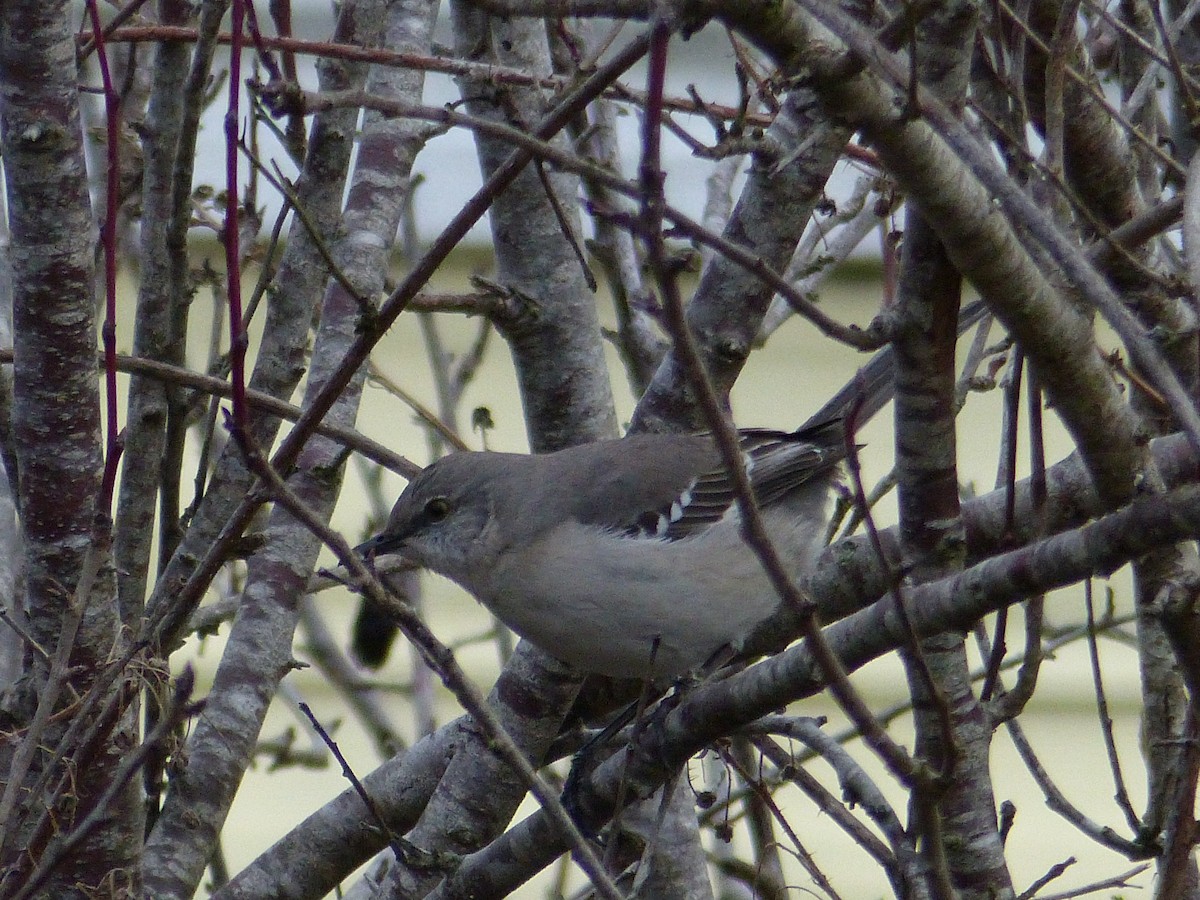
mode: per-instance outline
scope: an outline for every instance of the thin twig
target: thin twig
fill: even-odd
[[[119,371],[157,379],[195,389],[218,397],[229,398],[233,391],[228,381],[154,360],[118,354],[116,365]],[[421,467],[401,455],[345,426],[323,422],[315,427],[316,432],[360,453],[364,456],[407,478],[411,478],[420,472]],[[304,413],[302,409],[268,394],[247,388],[246,401],[252,407],[292,422],[298,421]],[[0,349],[0,365],[12,364],[14,352],[10,349]]]
[[[1066,820],[1081,833],[1095,841],[1131,859],[1144,859],[1156,856],[1160,850],[1146,839],[1129,840],[1122,837],[1112,828],[1096,823],[1071,803],[1053,781],[1038,759],[1017,720],[1011,719],[1005,723],[1015,748],[1044,795],[1047,805]]]
[[[406,864],[428,870],[443,871],[456,865],[457,858],[448,853],[431,853],[420,848],[395,833],[388,824],[386,819],[354,771],[337,744],[328,733],[307,703],[299,702],[298,707],[342,768],[342,773],[350,783],[376,826],[385,837],[396,858]]]
[[[1143,864],[1118,875],[1075,888],[1068,891],[1050,894],[1042,894],[1037,900],[1070,900],[1090,894],[1120,888],[1130,888],[1134,886],[1130,884],[1131,879],[1151,868],[1149,864]]]
[[[1125,816],[1128,825],[1135,833],[1144,826],[1133,808],[1125,783],[1113,731],[1113,722],[1110,713],[1100,665],[1099,648],[1095,630],[1095,618],[1093,588],[1093,579],[1089,578],[1084,581],[1084,594],[1088,633],[1087,645],[1094,692],[1102,737],[1110,769],[1114,782],[1115,793],[1114,798],[1119,808]]]
[[[805,847],[762,781],[744,768],[735,755],[718,746],[718,751],[725,763],[734,769],[760,801],[764,803],[792,842],[792,852],[815,883],[832,898],[839,900],[840,896],[818,865],[815,859]]]

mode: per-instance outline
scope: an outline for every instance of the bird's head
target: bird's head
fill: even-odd
[[[502,464],[501,454],[461,452],[445,457],[425,468],[407,487],[395,504],[384,529],[375,537],[358,546],[356,550],[367,558],[389,554],[398,554],[413,562],[460,582],[469,581],[472,572],[491,563],[498,548],[493,515],[495,485],[504,485],[504,479],[496,479],[493,469]]]

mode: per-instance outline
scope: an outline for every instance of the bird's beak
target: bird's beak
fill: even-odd
[[[387,533],[381,533],[352,549],[364,560],[368,568],[380,577],[420,569],[421,565],[409,557],[403,555],[401,547],[403,540]]]
[[[377,557],[387,555],[398,552],[400,541],[387,533],[383,532],[355,547],[353,551],[366,560],[370,561]]]

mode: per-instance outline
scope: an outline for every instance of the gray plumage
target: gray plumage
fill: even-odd
[[[430,465],[402,492],[382,533],[358,548],[367,555],[398,553],[459,583],[517,633],[583,671],[625,677],[673,677],[700,665],[725,646],[735,646],[780,603],[755,554],[742,542],[733,486],[710,435],[637,435],[536,456],[486,452],[457,452]],[[739,432],[744,460],[767,528],[792,578],[801,578],[819,553],[826,525],[829,489],[844,453],[841,422],[831,420],[791,434],[756,429]]]

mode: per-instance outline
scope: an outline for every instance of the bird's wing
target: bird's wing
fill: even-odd
[[[740,445],[751,486],[760,505],[769,505],[813,478],[831,470],[845,455],[840,421],[834,420],[792,433],[749,428],[739,432]],[[682,489],[674,489],[659,503],[645,496],[642,510],[620,528],[629,535],[675,540],[697,533],[721,520],[735,503],[736,492],[733,480],[724,466],[716,462],[716,451],[714,447],[704,466]]]
[[[844,435],[841,420],[834,420],[789,434],[762,430],[748,429],[740,432],[741,446],[747,471],[758,503],[763,506],[771,504],[813,478],[829,471],[845,457]]]

